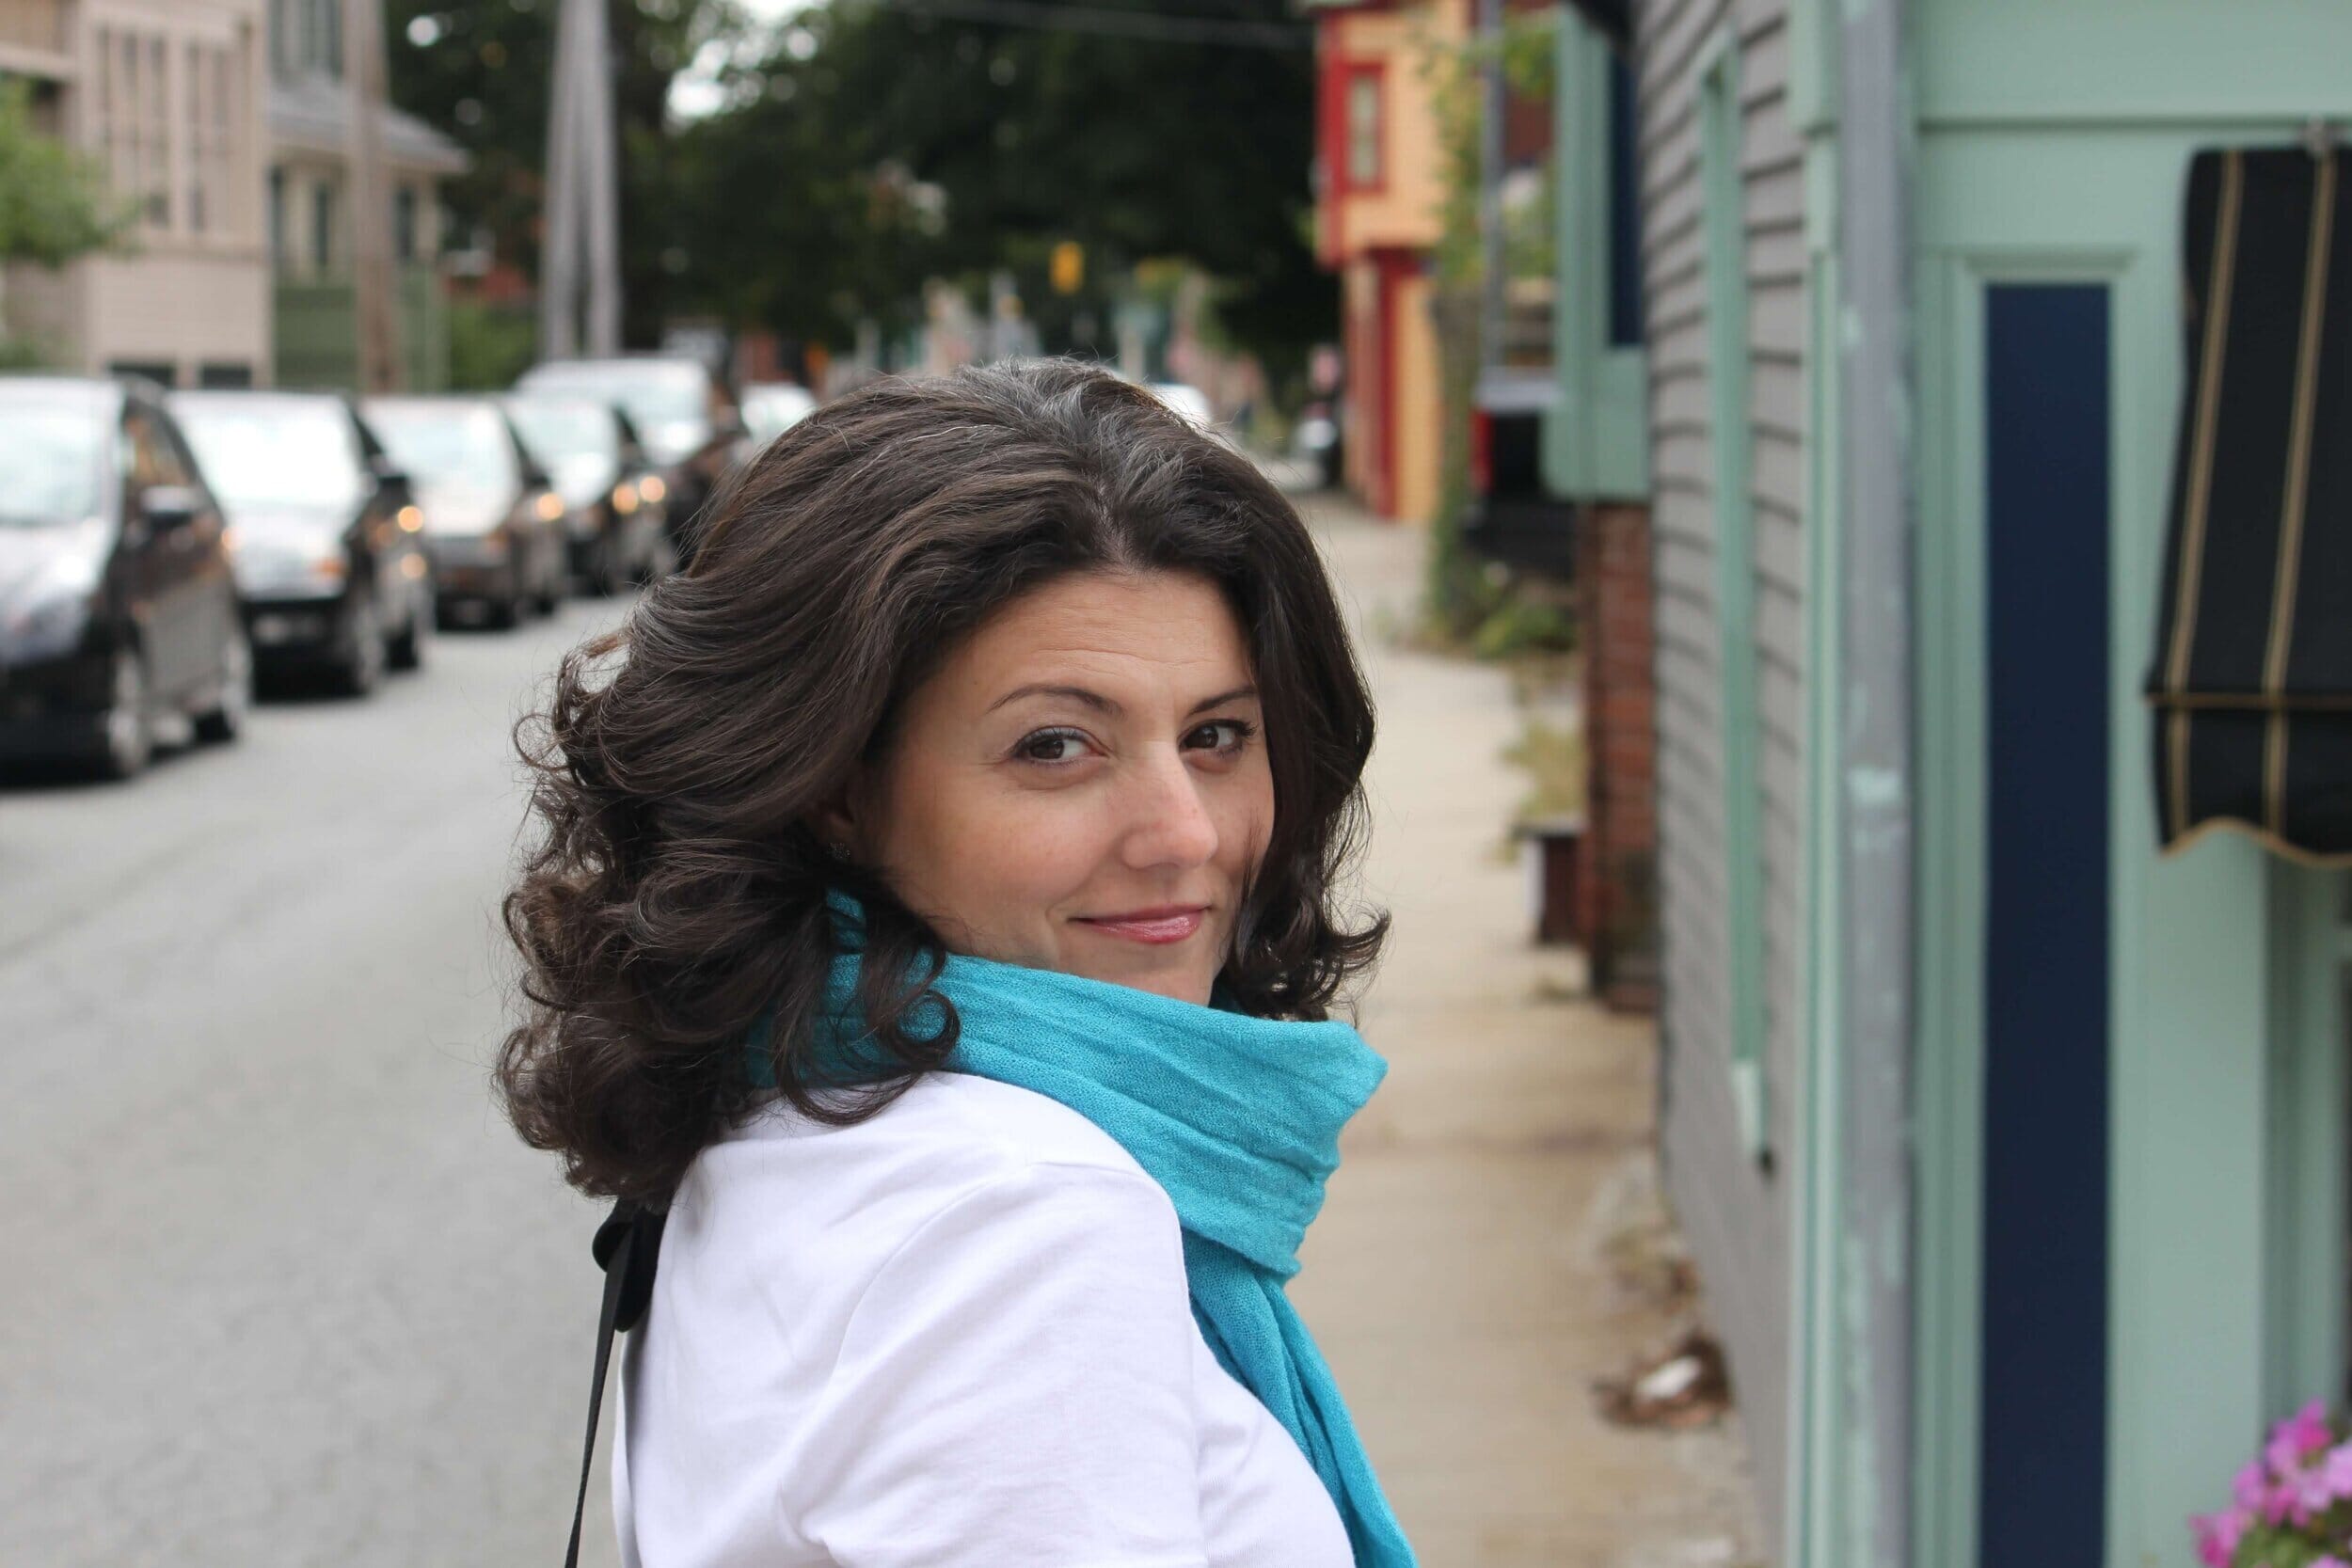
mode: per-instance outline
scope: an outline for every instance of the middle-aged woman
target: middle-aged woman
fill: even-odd
[[[1050,361],[876,385],[822,409],[769,447],[716,502],[694,561],[644,594],[623,629],[567,658],[529,751],[545,833],[507,900],[529,1005],[499,1064],[512,1117],[583,1190],[667,1211],[648,1311],[628,1348],[612,1492],[624,1558],[645,1568],[1391,1568],[1413,1562],[1327,1366],[1283,1292],[1349,1120],[1385,1067],[1330,1006],[1377,953],[1386,920],[1349,921],[1337,907],[1359,832],[1372,708],[1316,548],[1293,509],[1244,457],[1105,372]]]

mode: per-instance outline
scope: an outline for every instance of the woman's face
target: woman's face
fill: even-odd
[[[1241,628],[1215,585],[1190,574],[1091,572],[1060,578],[1010,603],[986,621],[910,699],[886,760],[826,824],[958,953],[1105,980],[1203,1005],[1230,952],[1241,893],[1263,853],[1273,820],[1273,791],[1253,672]]]

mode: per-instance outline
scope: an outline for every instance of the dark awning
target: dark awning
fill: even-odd
[[[2201,151],[2190,165],[2185,219],[2187,386],[2179,430],[2163,596],[2151,677],[2160,834],[2169,849],[2214,825],[2240,828],[2289,855],[2352,861],[2352,200],[2340,154],[2296,148]]]

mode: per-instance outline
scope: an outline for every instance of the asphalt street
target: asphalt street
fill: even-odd
[[[516,633],[445,632],[420,674],[391,677],[372,699],[265,703],[237,744],[169,753],[130,785],[0,780],[0,1562],[16,1566],[552,1564],[568,1520],[599,1282],[586,1251],[597,1212],[562,1186],[553,1159],[522,1148],[495,1108],[486,1075],[507,1009],[510,976],[495,909],[522,829],[524,789],[509,730],[564,648],[618,618],[620,606],[589,601]],[[592,1561],[612,1560],[602,1478],[589,1507]]]

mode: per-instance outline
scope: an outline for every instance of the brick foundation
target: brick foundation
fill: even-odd
[[[1656,1006],[1658,980],[1655,863],[1657,834],[1655,680],[1650,516],[1647,506],[1602,503],[1579,507],[1576,536],[1576,588],[1583,662],[1587,802],[1580,926],[1588,933],[1594,991],[1613,1009],[1647,1012]]]

